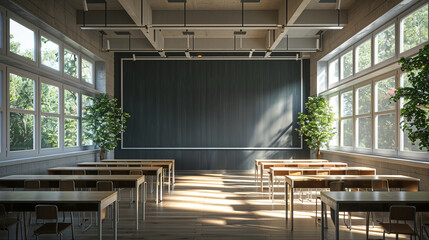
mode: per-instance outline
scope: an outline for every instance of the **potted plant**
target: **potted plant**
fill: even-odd
[[[320,158],[320,148],[325,147],[335,134],[335,130],[333,126],[334,120],[334,113],[328,102],[324,97],[320,96],[314,97],[309,97],[307,103],[305,104],[306,114],[300,112],[298,118],[299,119],[298,123],[301,127],[297,130],[301,136],[305,137],[308,147],[315,152],[318,158]]]
[[[91,98],[93,104],[89,106],[85,106],[83,116],[87,122],[88,130],[88,137],[92,139],[95,145],[100,148],[100,160],[104,160],[104,153],[114,149],[117,145],[117,141],[120,140],[119,134],[125,131],[126,127],[125,125],[126,119],[130,117],[129,113],[122,112],[122,109],[117,107],[117,99],[108,97],[108,94],[98,94],[95,98]]]
[[[401,70],[407,73],[404,79],[405,83],[403,87],[398,87],[391,99],[396,102],[401,99],[403,105],[400,114],[403,119],[401,122],[401,127],[404,132],[407,132],[409,138],[413,145],[417,143],[421,151],[425,148],[429,152],[429,74],[429,45],[426,45],[416,56],[409,58],[402,57],[399,62],[401,65]]]

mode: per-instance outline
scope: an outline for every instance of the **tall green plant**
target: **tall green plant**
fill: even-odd
[[[399,62],[403,71],[407,73],[408,84],[406,86],[397,88],[394,96],[391,97],[391,100],[396,101],[403,99],[403,105],[401,109],[401,115],[404,119],[401,123],[401,128],[408,133],[409,138],[413,144],[419,141],[419,148],[421,151],[424,147],[429,152],[429,63],[429,45],[426,45],[419,53],[417,56],[410,58],[406,58],[402,57]]]
[[[88,131],[87,136],[92,139],[95,144],[101,149],[100,158],[104,159],[104,152],[112,150],[117,146],[117,141],[120,140],[119,134],[125,131],[126,127],[125,125],[126,119],[130,117],[129,113],[122,112],[122,109],[117,107],[117,98],[110,99],[107,94],[101,94],[92,99],[94,104],[85,107],[84,116],[87,122]]]
[[[300,135],[305,137],[305,140],[310,149],[317,152],[318,158],[320,155],[320,148],[325,147],[335,134],[335,130],[333,126],[334,120],[335,122],[333,109],[329,106],[329,102],[325,98],[321,96],[314,97],[309,97],[307,103],[305,104],[306,114],[300,112],[298,117],[299,119],[298,123],[301,127],[297,130]]]

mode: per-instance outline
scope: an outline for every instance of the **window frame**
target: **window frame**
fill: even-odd
[[[328,67],[327,76],[327,89],[328,89],[337,85],[340,83],[340,70],[341,72],[340,63],[340,59],[338,54],[337,56],[333,57],[329,62],[328,60],[327,69]],[[337,61],[338,61],[338,80],[332,84],[331,81],[330,64],[336,61]]]
[[[337,92],[327,95],[327,99],[330,106],[330,99],[334,97],[337,97],[338,100],[337,105],[338,115],[336,120],[337,124],[337,143],[339,143],[335,146],[330,146],[328,141],[328,144],[329,148],[327,149],[331,149],[335,150],[340,149],[341,142],[340,141],[340,110],[341,112],[340,105],[341,98],[340,96],[340,92]]]
[[[6,153],[8,152],[7,147],[8,133],[9,131],[7,127],[7,122],[6,120],[8,115],[7,110],[8,100],[6,91],[8,91],[7,86],[8,79],[7,78],[8,75],[6,70],[6,66],[2,64],[0,64],[0,68],[1,76],[3,81],[2,82],[0,78],[1,90],[2,90],[1,95],[0,94],[2,103],[0,106],[0,118],[1,122],[0,127],[1,127],[0,132],[0,157],[5,158],[6,158]]]
[[[75,151],[80,149],[81,145],[81,138],[80,136],[82,131],[81,130],[81,98],[81,94],[79,90],[79,89],[72,87],[64,85],[61,92],[62,92],[61,104],[62,108],[62,113],[61,111],[62,117],[62,127],[60,131],[62,131],[62,139],[63,149],[65,152],[68,151]],[[77,121],[77,145],[75,146],[65,146],[65,120],[68,119],[76,119]],[[77,99],[77,116],[70,115],[66,115],[65,112],[65,90],[68,90],[74,92],[78,94]]]
[[[363,75],[371,71],[372,71],[372,69],[374,61],[374,56],[373,52],[374,48],[374,41],[371,32],[371,34],[368,35],[361,40],[357,42],[353,45],[354,53],[354,72],[353,76],[355,77],[358,76]],[[358,62],[357,58],[358,58],[357,52],[357,48],[368,40],[370,40],[369,41],[371,45],[370,47],[371,51],[370,61],[370,66],[362,70],[358,71]]]
[[[39,32],[38,28],[33,25],[34,24],[29,23],[19,16],[15,14],[10,11],[7,11],[6,24],[7,25],[5,37],[6,39],[6,55],[20,61],[26,62],[24,63],[34,66],[38,66],[38,62],[40,61],[39,56],[40,49],[40,44],[38,40]],[[33,31],[34,33],[34,49],[35,47],[34,54],[34,60],[25,57],[10,51],[10,21],[11,19],[23,26]]]
[[[373,114],[374,110],[373,106],[374,98],[374,86],[373,81],[370,79],[356,85],[353,87],[354,95],[354,115],[353,113],[354,121],[354,139],[355,141],[354,146],[354,150],[357,152],[368,153],[372,153],[374,148],[374,123]],[[363,118],[367,118],[365,117],[370,117],[371,121],[370,127],[371,129],[371,143],[369,148],[362,148],[358,146],[359,142],[358,137],[358,128],[357,130],[358,123],[358,119]],[[371,96],[370,109],[369,113],[365,113],[359,114],[358,111],[359,104],[358,103],[358,95],[357,93],[359,89],[366,86],[370,86],[370,92]]]
[[[80,79],[82,84],[87,85],[93,87],[95,87],[95,61],[94,61],[90,58],[86,57],[86,55],[81,54],[80,59],[80,65],[81,63],[80,70]],[[92,83],[89,83],[83,80],[83,76],[82,69],[83,61],[84,59],[92,64],[92,74],[91,79],[92,77]]]
[[[63,147],[62,134],[61,130],[62,128],[62,117],[61,113],[62,109],[61,101],[62,97],[62,88],[61,84],[58,83],[53,80],[47,78],[41,77],[40,78],[39,85],[40,93],[40,97],[39,104],[40,102],[39,111],[39,123],[40,123],[38,127],[40,133],[38,139],[40,145],[40,149],[39,153],[43,154],[56,153],[63,151]],[[54,117],[58,117],[59,118],[58,133],[58,147],[56,148],[42,148],[41,142],[42,132],[41,125],[42,121],[41,120],[42,116]],[[53,86],[58,87],[59,95],[58,103],[59,105],[59,111],[57,114],[51,113],[46,113],[42,112],[41,107],[41,84],[43,83],[48,84]]]
[[[339,82],[347,81],[349,79],[353,78],[355,73],[354,71],[355,67],[355,51],[353,46],[350,47],[342,52],[339,56]],[[347,77],[343,77],[343,69],[342,58],[347,54],[349,53],[352,52],[352,71],[351,75]]]
[[[4,44],[0,45],[0,54],[7,55],[6,53],[6,49],[8,49],[8,41],[9,41],[7,36],[9,36],[8,23],[9,16],[8,18],[7,13],[7,12],[5,8],[2,6],[0,6],[0,14],[2,31],[0,31],[0,33],[1,39],[3,43]]]
[[[354,103],[355,105],[354,96],[354,92],[353,87],[349,87],[339,91],[339,140],[339,148],[342,150],[353,150],[355,142],[354,137],[354,132],[355,124],[353,119],[354,117]],[[353,134],[352,138],[352,142],[351,146],[344,146],[343,143],[344,139],[343,138],[343,132],[342,121],[347,120],[348,120],[351,119],[352,123],[352,134]],[[349,92],[353,93],[352,94],[352,114],[349,116],[343,116],[342,111],[343,104],[342,100],[342,96],[344,93],[348,93]]]
[[[398,44],[398,53],[399,57],[413,55],[419,52],[419,51],[424,45],[429,44],[429,35],[428,37],[428,41],[419,44],[405,51],[401,51],[402,49],[402,39],[403,37],[402,32],[401,21],[425,5],[428,5],[429,8],[429,4],[426,0],[422,2],[418,3],[408,9],[399,15],[396,19],[398,26],[399,41]],[[428,17],[428,24],[429,22],[429,15]],[[428,36],[429,34],[429,28],[428,30]]]
[[[39,59],[38,64],[39,68],[43,69],[56,74],[62,74],[64,66],[63,61],[63,57],[64,57],[62,53],[64,48],[62,42],[48,33],[40,30],[40,33],[38,37],[39,47]],[[41,45],[42,47],[41,40],[42,36],[47,38],[51,41],[59,45],[59,70],[55,70],[55,69],[49,67],[42,64],[42,56]]]
[[[37,154],[39,149],[38,134],[38,111],[39,101],[38,84],[39,80],[37,75],[12,67],[7,67],[6,80],[6,102],[7,106],[6,107],[6,116],[7,114],[6,121],[7,121],[6,128],[6,157],[22,157],[33,156]],[[10,113],[34,114],[33,139],[33,149],[28,150],[12,151],[10,149]],[[34,81],[34,110],[30,110],[16,109],[11,110],[9,101],[10,97],[10,84],[9,86],[10,79],[9,74],[14,74],[23,77],[31,79]]]
[[[398,37],[398,26],[397,19],[395,18],[385,23],[372,33],[373,37],[373,61],[372,66],[376,67],[381,65],[381,66],[395,62],[397,62],[398,52],[399,52],[397,35]],[[395,52],[393,56],[377,63],[376,62],[376,35],[382,32],[392,26],[393,25],[395,29],[395,49],[394,47]]]
[[[81,77],[81,53],[70,46],[65,44],[63,44],[61,55],[62,63],[62,73],[63,77],[69,80],[76,82],[76,81],[81,83],[82,82]],[[77,55],[78,56],[78,60],[77,67],[78,67],[77,72],[77,77],[72,76],[65,73],[65,69],[64,64],[65,66],[65,60],[64,56],[65,50],[67,50]]]

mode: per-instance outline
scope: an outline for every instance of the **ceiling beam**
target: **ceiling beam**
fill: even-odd
[[[76,10],[76,24],[83,25],[83,24],[88,25],[104,25],[105,17],[104,19],[105,14],[105,10],[90,10],[86,12],[85,13],[85,24],[83,21],[83,11],[81,10]],[[135,24],[126,11],[122,10],[109,10],[107,11],[108,19],[108,25],[128,25]]]
[[[302,13],[295,22],[294,25],[306,26],[309,25],[328,26],[332,26],[338,24],[338,11],[336,10],[306,10],[302,12]],[[348,11],[346,10],[341,10],[340,19],[340,25],[342,26],[347,25],[348,21]]]
[[[307,6],[311,1],[312,0],[303,0],[291,1],[285,0],[283,3],[282,7],[279,11],[279,24],[284,25],[293,25],[304,11]],[[291,28],[289,28],[285,26],[282,31],[276,31],[274,40],[273,40],[272,44],[269,44],[268,50],[265,56],[265,57],[269,57],[271,54],[272,50],[274,50],[287,34],[288,32]],[[288,3],[288,6],[286,6],[286,3]],[[286,13],[287,10],[287,15]]]

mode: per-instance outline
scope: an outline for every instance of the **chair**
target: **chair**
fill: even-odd
[[[29,190],[36,190],[40,189],[40,181],[38,180],[25,180],[24,183],[24,189]]]
[[[113,191],[113,182],[111,181],[97,181],[96,185],[97,191]],[[104,220],[107,216],[107,212],[106,208],[103,208],[101,214],[101,220]],[[111,214],[112,226],[113,228],[113,212],[111,212]],[[96,220],[97,218],[97,222],[98,221],[98,217],[97,216]],[[114,208],[110,209],[113,210],[113,209]],[[101,222],[100,224],[102,224]]]
[[[335,191],[345,191],[345,185],[344,181],[334,181],[329,184],[331,193],[332,192]],[[317,213],[318,207],[317,200],[321,200],[320,196],[319,195],[316,199],[316,215],[315,220],[317,224],[318,219],[317,217]],[[331,212],[333,211],[332,209]],[[332,213],[331,216],[332,218]],[[325,213],[326,215],[326,212]]]
[[[10,239],[9,229],[13,226],[16,225],[16,239],[18,239],[18,227],[21,226],[22,228],[22,225],[20,225],[20,220],[17,218],[8,218],[5,206],[2,204],[0,204],[0,230],[3,231],[7,231],[8,233],[8,240]]]
[[[60,239],[62,239],[62,234],[67,228],[71,227],[72,235],[72,239],[74,239],[73,220],[72,218],[70,223],[59,222],[58,217],[58,207],[55,205],[37,205],[35,209],[36,209],[36,221],[43,220],[44,224],[40,227],[34,231],[34,236],[35,234],[37,240],[39,235],[48,234],[55,234],[60,236]],[[51,222],[44,222],[49,221]]]
[[[416,209],[414,206],[398,205],[391,205],[389,213],[389,222],[385,223],[384,221],[379,223],[383,230],[383,239],[385,239],[385,233],[391,234],[392,233],[396,234],[396,239],[398,239],[398,234],[403,234],[410,235],[410,240],[414,234],[416,240],[417,231],[416,233],[417,226],[416,221]],[[414,221],[413,228],[406,222],[408,221]],[[394,223],[391,221],[397,221]],[[401,220],[404,223],[400,223]]]
[[[62,191],[75,191],[75,184],[73,180],[61,180],[59,183],[59,190]],[[63,222],[65,222],[65,214],[63,211]],[[72,217],[72,212],[70,212],[70,216]]]
[[[388,180],[376,179],[378,180],[372,180],[371,183],[371,191],[384,192],[390,192],[390,190]],[[375,225],[374,220],[375,222],[375,213],[373,212],[372,211],[370,215],[372,219],[373,228]],[[384,221],[383,217],[381,221]]]

